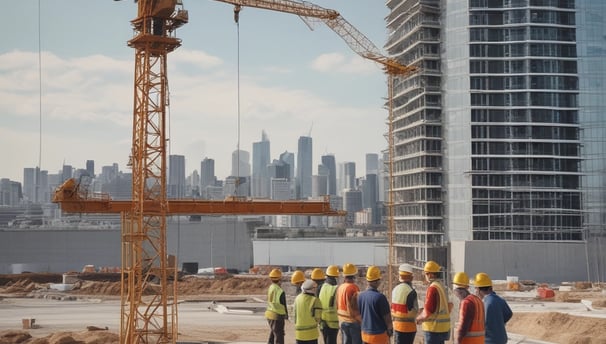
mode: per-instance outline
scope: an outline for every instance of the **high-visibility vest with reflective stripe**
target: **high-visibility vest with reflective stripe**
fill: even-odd
[[[450,316],[448,306],[448,300],[446,292],[444,286],[440,282],[436,281],[431,281],[430,287],[435,287],[438,292],[439,298],[438,310],[422,323],[422,327],[423,331],[428,332],[436,332],[441,333],[450,331]]]
[[[485,318],[484,305],[481,299],[475,295],[469,295],[464,299],[461,304],[469,302],[473,303],[475,314],[473,319],[469,331],[465,335],[459,344],[483,344],[485,341]]]
[[[359,287],[354,283],[349,282],[345,282],[338,287],[336,295],[337,301],[337,312],[338,318],[340,322],[346,322],[350,323],[357,322],[355,315],[350,314],[350,301],[346,295],[352,291],[351,295],[353,295],[359,291]]]
[[[418,308],[417,302],[415,299],[415,305],[413,309],[408,309],[407,302],[408,295],[413,291],[412,287],[406,283],[401,283],[393,289],[392,294],[391,314],[393,323],[393,330],[400,332],[416,332],[416,319]]]
[[[318,324],[319,320],[321,319],[322,305],[319,299],[314,296],[305,293],[301,293],[296,297],[294,306],[295,322],[295,338],[298,340],[305,341],[317,339],[319,337]]]
[[[336,294],[337,286],[324,283],[320,291],[319,298],[322,304],[323,310],[322,314],[322,318],[330,328],[337,329],[339,328],[338,321],[336,303]]]
[[[278,319],[281,317],[286,315],[286,309],[284,305],[280,303],[280,298],[284,290],[276,283],[272,283],[268,289],[267,300],[267,306],[265,316],[267,319],[274,320]]]

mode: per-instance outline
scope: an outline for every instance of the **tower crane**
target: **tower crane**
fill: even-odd
[[[63,211],[79,213],[120,213],[122,223],[121,316],[120,343],[175,343],[177,334],[176,263],[170,261],[166,246],[166,216],[176,214],[281,214],[344,215],[330,208],[329,201],[281,201],[249,200],[239,197],[234,197],[221,201],[183,200],[168,200],[166,194],[166,109],[168,104],[167,55],[181,45],[181,40],[176,37],[176,30],[188,22],[188,13],[181,0],[135,0],[138,4],[137,17],[131,21],[135,36],[127,44],[135,50],[134,94],[132,148],[129,162],[132,169],[132,199],[128,201],[115,201],[104,195],[90,195],[71,178],[56,190],[53,201],[59,203]],[[319,20],[323,22],[339,35],[358,55],[379,63],[390,76],[411,73],[415,68],[399,64],[396,60],[383,56],[373,44],[335,11],[306,2],[286,0],[215,0],[234,5],[236,20],[242,6],[265,9],[295,14],[308,21]],[[152,278],[157,281],[159,285],[151,285]]]

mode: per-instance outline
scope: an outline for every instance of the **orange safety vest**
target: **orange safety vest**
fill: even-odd
[[[352,302],[351,300],[359,291],[359,287],[355,283],[351,282],[345,282],[339,286],[336,293],[337,303],[337,312],[338,318],[340,322],[346,322],[351,323],[358,322],[359,314],[357,311],[357,302]]]
[[[413,291],[412,287],[406,283],[401,283],[393,289],[392,294],[391,313],[394,330],[400,332],[417,332],[416,322],[416,318],[418,310],[418,302],[416,299],[412,310],[407,308],[407,301],[408,295]]]
[[[478,296],[471,294],[462,300],[460,307],[462,309],[462,305],[465,303],[472,303],[475,311],[475,314],[468,332],[464,336],[459,344],[483,344],[485,341],[485,318],[484,305],[482,301]],[[460,314],[460,319],[464,319],[464,314]]]

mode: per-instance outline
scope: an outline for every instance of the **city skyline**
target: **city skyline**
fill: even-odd
[[[94,162],[94,170],[96,175],[100,174],[103,167],[113,166],[118,163],[119,172],[126,173],[130,173],[130,168],[117,162],[113,162],[109,164],[100,164],[93,157],[89,157],[81,163],[57,165],[57,168],[42,169],[42,171],[46,171],[51,174],[63,174],[65,166],[71,167],[73,171],[81,169],[87,171],[90,167],[90,161]],[[224,180],[229,177],[234,175],[230,173],[223,175],[216,173],[217,161],[223,160],[227,170],[231,170],[233,163],[230,153],[230,157],[221,159],[211,156],[202,157],[198,160],[194,161],[190,161],[185,156],[184,167],[186,178],[196,171],[200,176],[202,172],[201,163],[207,159],[213,160],[213,168],[217,180]],[[367,154],[377,154],[381,157],[381,153],[369,152],[359,152],[360,158],[355,161],[342,160],[333,153],[318,153],[313,156],[312,175],[318,175],[318,166],[323,164],[323,158],[327,156],[334,156],[335,165],[344,164],[354,164],[354,172],[357,165],[361,171],[366,171],[366,165],[365,161]],[[0,175],[0,179],[7,179],[24,184],[24,171],[27,169],[35,169],[35,166],[21,166],[21,176],[15,179]],[[270,156],[271,160],[279,160],[281,155],[287,152],[287,151],[283,150],[279,152],[271,152]],[[174,152],[167,156],[167,181],[169,177],[168,169],[170,169],[170,156],[183,156],[178,152]],[[252,156],[249,151],[242,149],[240,150],[249,153],[248,158],[248,162],[252,165]],[[297,151],[292,152],[288,151],[290,153],[297,156]],[[356,161],[363,161],[362,165]],[[357,177],[365,175],[360,173]]]
[[[363,163],[362,151],[378,152],[386,146],[385,133],[387,112],[384,108],[386,79],[379,66],[355,54],[339,36],[323,25],[316,25],[312,32],[297,16],[243,7],[238,27],[233,23],[233,6],[211,1],[183,1],[191,20],[176,32],[183,45],[168,57],[170,107],[167,111],[168,154],[178,153],[186,156],[189,166],[208,156],[217,158],[217,174],[223,176],[229,173],[229,164],[219,161],[238,148],[253,152],[249,143],[256,142],[262,129],[266,130],[274,146],[293,153],[297,148],[297,138],[312,131],[315,153],[331,152],[343,160]],[[136,15],[136,5],[132,1],[112,2],[91,2],[85,9],[96,16],[82,16],[82,3],[72,0],[50,3],[26,0],[13,4],[13,15],[0,23],[0,30],[14,34],[4,36],[0,52],[0,110],[4,120],[0,128],[0,147],[18,147],[19,154],[3,154],[0,176],[16,180],[22,179],[22,167],[30,166],[52,171],[60,164],[80,165],[92,155],[99,166],[117,162],[123,169],[128,161],[132,143],[132,129],[134,50],[126,45],[132,37],[131,21]],[[328,0],[313,1],[324,8],[335,8],[353,25],[380,48],[386,38],[384,18],[388,11],[384,4],[373,0],[361,0],[354,3],[338,4]]]

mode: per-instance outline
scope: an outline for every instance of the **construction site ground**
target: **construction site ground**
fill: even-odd
[[[38,274],[0,275],[0,344],[69,344],[73,343],[86,344],[118,343],[120,319],[120,289],[119,274],[91,274],[79,274],[79,280],[72,285],[62,284],[62,274]],[[267,343],[268,327],[263,315],[266,289],[269,283],[266,277],[250,275],[223,278],[204,278],[188,276],[178,283],[178,342],[197,343]],[[520,291],[507,290],[507,284],[494,284],[498,294],[507,300],[514,312],[514,316],[507,325],[511,343],[549,343],[606,344],[606,293],[603,286],[589,283],[571,283],[561,288],[554,288],[555,296],[548,299],[540,299],[535,288],[539,285],[522,286]],[[286,343],[294,343],[294,327],[292,322],[286,321]],[[294,289],[286,280],[283,285],[289,297],[289,305],[293,303]],[[424,295],[424,286],[416,285],[420,297]],[[422,343],[422,331],[417,334],[417,343]],[[366,287],[361,280],[361,288]]]

